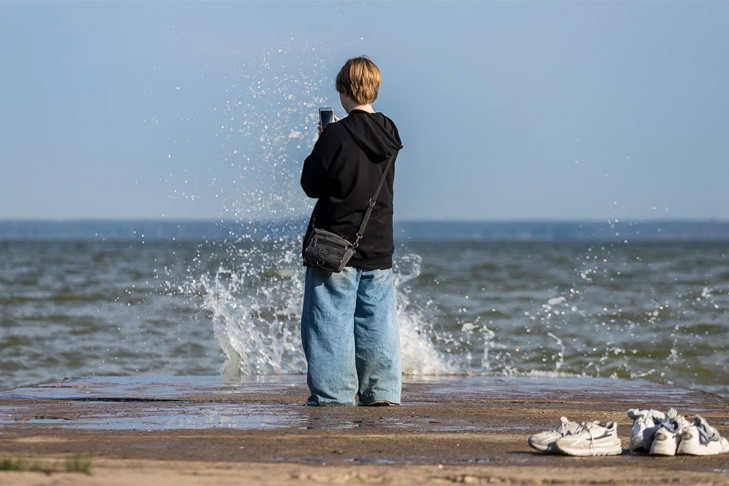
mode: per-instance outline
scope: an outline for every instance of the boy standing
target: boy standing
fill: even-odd
[[[353,241],[368,204],[391,157],[393,161],[375,205],[367,227],[354,255],[342,272],[334,273],[307,266],[301,328],[302,342],[308,365],[307,378],[310,394],[307,405],[354,405],[358,395],[360,405],[380,405],[399,404],[401,395],[400,349],[392,270],[393,240],[393,198],[394,162],[402,145],[397,128],[389,118],[373,109],[372,104],[377,98],[381,77],[379,69],[368,57],[364,56],[348,60],[336,76],[336,88],[348,117],[319,128],[320,136],[303,166],[301,184],[307,196],[318,199],[304,239],[305,246],[314,225]]]

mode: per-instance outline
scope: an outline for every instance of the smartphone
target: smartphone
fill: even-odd
[[[323,130],[329,123],[333,122],[334,116],[332,107],[323,107],[319,109],[322,128]]]

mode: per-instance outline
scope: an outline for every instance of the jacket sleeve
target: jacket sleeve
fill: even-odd
[[[328,195],[328,171],[332,164],[334,158],[338,156],[340,142],[333,132],[332,128],[328,127],[317,140],[311,153],[304,161],[301,178],[301,186],[308,197],[313,198],[320,198]]]
[[[313,198],[321,198],[325,193],[325,180],[326,174],[320,152],[320,145],[321,137],[320,137],[310,155],[304,161],[301,177],[301,186],[308,197]]]

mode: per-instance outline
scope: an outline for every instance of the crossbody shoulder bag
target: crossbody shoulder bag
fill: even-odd
[[[387,162],[373,196],[369,199],[368,206],[358,229],[353,243],[334,233],[318,228],[314,226],[304,252],[304,261],[307,265],[335,273],[341,272],[354,254],[365,231],[369,219],[385,180],[395,157],[394,154]]]

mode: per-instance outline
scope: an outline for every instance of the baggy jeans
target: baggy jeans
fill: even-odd
[[[397,320],[392,269],[382,270],[364,270],[348,267],[339,273],[333,273],[307,266],[301,325],[302,343],[308,366],[307,378],[310,394],[307,405],[355,405],[355,395],[359,395],[360,404],[367,405],[377,401],[386,401],[399,404],[401,399],[401,372],[399,330]]]

